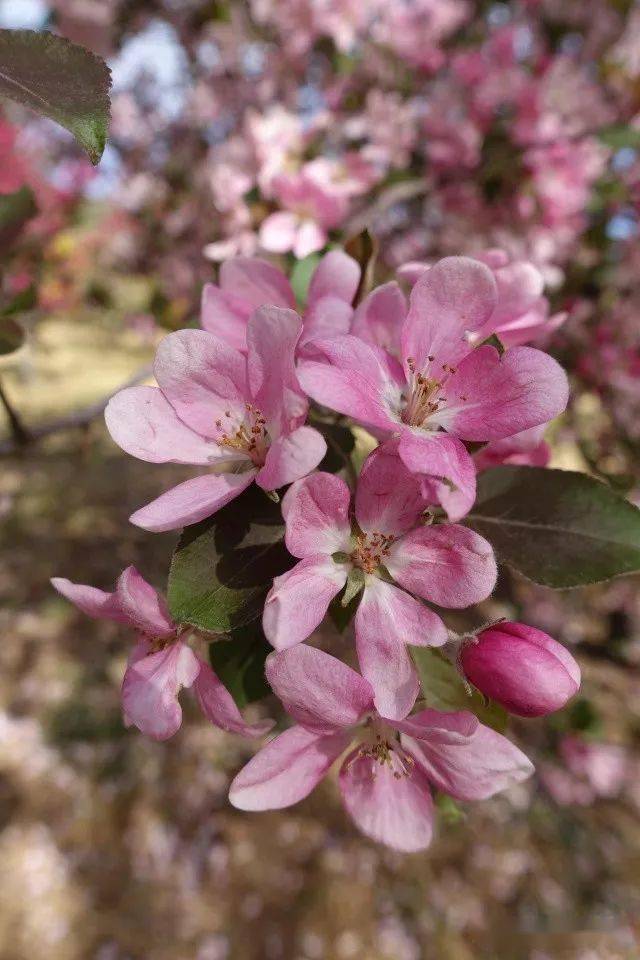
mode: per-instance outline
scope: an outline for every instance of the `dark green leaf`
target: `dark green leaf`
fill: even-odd
[[[24,186],[13,193],[0,195],[0,245],[5,246],[13,241],[27,222],[36,214],[37,210],[33,193],[28,187]]]
[[[0,318],[0,356],[5,356],[14,353],[22,346],[25,340],[25,331],[19,322],[12,318],[9,317],[5,318]]]
[[[342,634],[347,627],[357,611],[362,595],[361,593],[356,594],[345,607],[342,603],[344,596],[344,588],[331,602],[329,609],[329,615],[337,630]]]
[[[301,260],[297,260],[290,275],[290,281],[298,304],[303,308],[306,304],[309,284],[312,276],[320,260],[320,255],[316,253],[309,255]]]
[[[533,467],[503,466],[484,471],[479,477],[477,500],[465,523],[487,538],[493,545],[498,558],[536,582],[553,588],[567,588],[601,581],[640,570],[640,511],[600,481],[581,473]]]
[[[19,293],[8,303],[0,308],[0,317],[7,317],[30,310],[35,306],[37,298],[35,284],[28,287]]]
[[[473,712],[481,722],[499,731],[503,731],[507,724],[507,713],[501,706],[489,700],[474,688],[468,690],[460,674],[454,665],[435,650],[427,647],[410,647],[419,674],[423,695],[428,707],[445,711],[457,711],[464,710]]]
[[[111,83],[111,73],[105,62],[94,54],[62,37],[46,32],[1,29],[0,34],[0,95],[10,98],[55,121],[70,131],[88,154],[93,165],[99,162],[105,146],[110,114],[109,92]]]
[[[213,670],[231,694],[240,710],[250,703],[261,699],[271,691],[266,679],[264,669],[266,657],[274,650],[265,637],[259,620],[255,620],[251,623],[233,631],[225,638],[209,645],[209,659]]]
[[[265,598],[274,578],[293,566],[295,560],[287,551],[283,541],[284,530],[280,506],[268,499],[264,492],[253,484],[241,496],[201,523],[185,528],[172,559],[168,587],[168,599],[172,615],[177,622],[189,623],[211,632],[226,633],[251,622],[261,614]]]
[[[373,284],[375,265],[378,249],[378,244],[367,228],[347,241],[344,250],[360,264],[361,272],[360,282],[353,301],[355,307],[365,298],[372,288]]]
[[[483,341],[481,345],[489,345],[494,347],[498,352],[501,357],[505,353],[505,348],[503,344],[500,340],[498,336],[494,333]]]
[[[324,422],[318,419],[313,419],[313,425],[323,436],[327,444],[327,452],[318,469],[332,473],[338,473],[342,470],[347,470],[350,474],[353,470],[351,455],[355,447],[355,438],[353,433],[348,427],[338,424]]]

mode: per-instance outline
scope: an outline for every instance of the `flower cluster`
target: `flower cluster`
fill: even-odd
[[[360,265],[342,250],[332,250],[321,259],[311,279],[302,316],[287,276],[270,263],[241,256],[222,265],[218,284],[204,287],[202,328],[172,332],[160,343],[153,368],[157,385],[124,389],[109,402],[105,420],[112,437],[127,453],[150,463],[187,463],[205,470],[134,512],[131,522],[149,531],[173,530],[203,520],[240,497],[252,482],[280,504],[291,567],[273,580],[262,610],[262,628],[274,651],[266,661],[266,679],[294,724],[269,742],[233,780],[229,800],[246,811],[285,807],[305,797],[345,752],[338,775],[345,807],[363,833],[400,851],[426,848],[432,834],[432,787],[462,801],[486,798],[531,774],[533,766],[518,748],[467,710],[444,712],[425,704],[410,648],[433,647],[457,666],[464,680],[516,716],[537,717],[562,707],[580,686],[579,668],[569,653],[547,634],[519,623],[498,623],[461,638],[445,625],[446,610],[466,608],[490,596],[498,574],[491,544],[463,522],[474,502],[477,471],[492,462],[543,463],[542,430],[568,403],[566,374],[549,355],[527,344],[549,324],[540,275],[532,263],[512,262],[498,250],[409,267],[356,302],[361,288]],[[157,740],[173,735],[181,723],[179,689],[191,686],[206,718],[222,729],[252,737],[266,733],[271,722],[246,723],[225,686],[193,648],[207,639],[192,625],[174,622],[164,601],[134,568],[126,569],[112,594],[57,578],[53,586],[88,615],[124,622],[138,635],[122,684],[124,720]],[[368,430],[374,449],[347,479],[325,468],[324,424],[339,421]],[[354,611],[355,655],[360,671],[308,643],[337,597]]]

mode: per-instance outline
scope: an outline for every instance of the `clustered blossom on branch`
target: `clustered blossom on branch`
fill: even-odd
[[[495,459],[539,462],[540,428],[565,408],[568,390],[564,372],[550,356],[518,341],[503,352],[484,341],[540,292],[537,283],[510,300],[499,280],[507,262],[493,255],[498,281],[487,264],[467,257],[447,258],[420,272],[407,299],[398,282],[385,283],[353,307],[360,278],[358,264],[339,250],[324,257],[311,280],[304,320],[294,311],[295,299],[287,278],[267,262],[241,258],[223,265],[219,285],[205,289],[201,329],[170,333],[158,347],[154,370],[158,386],[125,389],[110,402],[105,418],[112,436],[128,453],[152,463],[179,462],[210,468],[133,514],[131,522],[155,532],[203,520],[241,495],[251,482],[280,501],[291,568],[273,581],[262,611],[263,632],[275,649],[266,661],[266,679],[295,724],[268,743],[238,775],[230,788],[230,802],[245,810],[287,807],[306,796],[349,747],[338,777],[346,809],[364,833],[401,851],[419,850],[429,845],[432,829],[431,786],[461,800],[483,799],[530,775],[533,767],[519,749],[468,711],[440,712],[420,703],[420,685],[409,647],[440,646],[466,679],[517,715],[540,716],[559,708],[578,690],[580,675],[574,659],[551,637],[521,624],[501,624],[458,639],[443,623],[447,608],[466,608],[490,595],[497,577],[492,545],[459,522],[473,505],[477,465],[466,443],[488,442]],[[254,737],[268,730],[270,722],[246,725],[221,681],[189,645],[199,639],[196,629],[173,621],[164,602],[133,568],[127,569],[112,594],[57,578],[53,585],[87,614],[127,623],[139,635],[123,681],[124,719],[158,740],[172,735],[180,725],[179,689],[192,686],[207,719],[221,728]],[[378,442],[350,487],[342,477],[318,468],[327,448],[319,428],[332,410],[370,430]],[[323,621],[332,600],[343,591],[344,600],[356,601],[355,648],[360,671],[305,643]],[[311,397],[318,405],[314,427],[307,424]]]

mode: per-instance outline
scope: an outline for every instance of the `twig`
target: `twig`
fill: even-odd
[[[26,429],[9,404],[0,386],[0,398],[4,405],[10,420],[13,438],[0,444],[0,455],[12,453],[53,434],[67,430],[84,427],[103,413],[110,399],[121,390],[134,386],[142,382],[152,374],[152,366],[148,365],[141,369],[131,378],[99,401],[85,408],[35,428]],[[17,418],[18,428],[21,432],[21,439],[18,438],[14,418]]]
[[[26,445],[30,439],[30,434],[24,426],[18,413],[14,408],[3,388],[0,382],[0,400],[6,412],[10,425],[12,437],[12,442],[15,447],[20,447]]]

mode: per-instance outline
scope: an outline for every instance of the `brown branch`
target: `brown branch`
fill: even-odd
[[[102,399],[87,407],[34,428],[28,429],[23,426],[22,422],[18,419],[23,435],[23,439],[18,439],[13,421],[4,395],[0,386],[0,398],[4,404],[10,419],[12,430],[12,438],[0,443],[0,454],[11,454],[51,435],[63,431],[85,427],[103,413],[110,399],[122,390],[140,384],[152,374],[152,366],[148,365],[141,369],[132,377]]]
[[[12,443],[17,447],[25,446],[29,441],[30,435],[23,423],[18,413],[14,408],[0,382],[0,401],[5,410],[10,426],[12,437]]]

